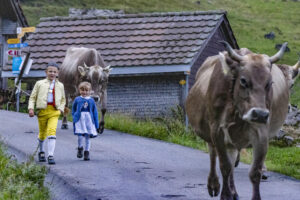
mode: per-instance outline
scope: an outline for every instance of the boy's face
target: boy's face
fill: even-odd
[[[46,74],[48,79],[52,81],[53,80],[57,77],[58,73],[58,69],[56,67],[52,66],[48,66],[46,70]]]

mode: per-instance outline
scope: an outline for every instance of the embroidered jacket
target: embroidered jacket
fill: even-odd
[[[86,99],[80,96],[79,96],[77,97],[76,97],[72,106],[72,110],[73,124],[74,124],[80,120],[81,112],[81,111],[83,107],[85,102],[88,102],[89,108],[89,112],[91,116],[93,122],[97,130],[99,127],[98,113],[97,109],[96,104],[93,98]]]
[[[48,92],[49,92],[51,82],[48,78],[41,80],[36,82],[36,83],[30,96],[29,101],[28,110],[30,109],[34,109],[35,105],[38,110],[42,109],[46,109],[47,105]],[[63,112],[66,102],[64,89],[64,85],[56,79],[55,82],[55,108]]]

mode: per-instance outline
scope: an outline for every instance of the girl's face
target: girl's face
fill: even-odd
[[[87,87],[81,87],[79,90],[81,96],[85,97],[90,95],[90,89]]]

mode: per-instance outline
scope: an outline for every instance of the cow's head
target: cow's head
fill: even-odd
[[[227,54],[220,53],[220,56],[219,56],[223,71],[226,76],[231,75],[233,78],[232,98],[233,104],[237,109],[241,118],[245,121],[265,124],[268,122],[270,109],[272,102],[272,98],[273,94],[271,68],[272,64],[280,59],[283,55],[285,49],[287,45],[287,43],[284,44],[278,53],[271,57],[263,54],[247,53],[249,54],[243,55],[239,54],[231,48],[231,47],[227,42],[223,42],[226,46]]]
[[[290,89],[292,88],[297,77],[299,73],[300,63],[300,53],[297,54],[299,54],[299,58],[297,63],[293,66],[288,66],[289,72],[289,84],[288,82]]]
[[[78,71],[81,77],[80,78],[81,81],[86,81],[91,83],[92,87],[92,96],[97,97],[99,97],[100,92],[104,89],[105,89],[108,82],[109,73],[111,69],[110,66],[108,66],[104,68],[98,65],[88,66],[84,63],[84,66],[78,66]]]

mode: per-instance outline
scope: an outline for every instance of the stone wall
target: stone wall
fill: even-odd
[[[183,104],[184,87],[179,84],[179,80],[185,79],[184,75],[173,75],[165,76],[159,75],[161,76],[142,76],[120,77],[110,77],[108,87],[108,103],[107,108],[109,113],[122,113],[128,115],[145,118],[149,117],[153,118],[154,117],[169,115],[170,109]]]

